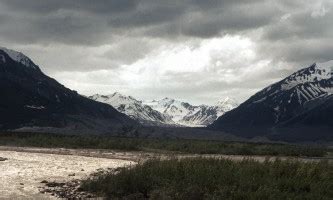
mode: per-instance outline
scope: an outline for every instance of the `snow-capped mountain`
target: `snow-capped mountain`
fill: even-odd
[[[6,47],[0,47],[0,50],[4,51],[11,59],[29,68],[36,69],[36,70],[40,68],[32,62],[29,58],[20,52],[19,52],[5,48]],[[3,55],[0,56],[0,57],[3,62],[5,62],[5,59]]]
[[[4,48],[0,48],[0,89],[1,93],[0,104],[0,129],[10,130],[14,129],[31,128],[41,130],[44,128],[51,131],[61,129],[62,134],[66,130],[72,133],[77,132],[82,133],[86,131],[100,133],[110,133],[110,131],[130,125],[137,125],[136,122],[125,115],[119,112],[111,106],[91,100],[65,87],[53,79],[45,75],[35,63],[22,53]]]
[[[154,109],[160,112],[168,115],[172,117],[173,121],[178,122],[182,120],[185,116],[196,111],[197,111],[197,107],[193,106],[188,103],[183,102],[173,99],[169,98],[165,98],[158,101],[154,100],[152,101],[148,101],[144,102],[145,104],[150,106]]]
[[[116,92],[110,95],[104,95],[96,94],[89,97],[90,99],[111,105],[121,112],[127,115],[145,125],[172,126],[180,126],[199,127],[206,126],[212,123],[220,116],[238,106],[235,100],[227,98],[219,102],[213,106],[203,105],[197,106],[177,100],[169,98],[165,98],[160,100],[144,101],[144,102],[136,99],[131,96],[126,96]]]
[[[229,112],[222,116],[209,127],[235,133],[239,135],[251,137],[259,135],[274,134],[276,138],[278,135],[288,137],[292,135],[294,138],[307,137],[314,138],[314,134],[320,135],[321,134],[327,135],[330,130],[333,134],[333,113],[325,112],[330,109],[333,92],[333,80],[332,76],[333,68],[333,60],[325,63],[317,63],[313,64],[309,67],[299,70],[288,77],[264,89],[253,96],[237,108]],[[323,106],[326,107],[321,113],[314,111]],[[303,116],[307,115],[306,120]]]
[[[197,107],[196,111],[185,116],[183,118],[180,122],[183,124],[188,124],[194,126],[206,126],[212,124],[216,119],[224,114],[229,111],[237,107],[238,105],[237,101],[231,98],[227,97],[225,99],[220,101],[216,104],[212,106],[206,105],[195,106]]]
[[[182,102],[174,99],[169,98],[165,98],[158,101],[155,100],[151,101],[146,101],[143,103],[150,106],[154,109],[171,117],[172,120],[178,124],[185,126],[206,126],[210,124],[214,121],[220,116],[234,108],[238,105],[234,99],[227,98],[213,106],[205,105],[200,105],[198,106],[192,105],[186,102]]]
[[[229,111],[239,106],[238,102],[234,99],[229,97],[226,97],[226,98],[220,101],[219,100],[215,106],[217,110],[217,115],[220,116],[224,114],[224,113]]]
[[[170,116],[160,113],[160,112],[153,109],[149,106],[142,103],[142,101],[139,101],[134,98],[130,96],[126,96],[117,92],[110,95],[102,95],[96,94],[92,96],[89,97],[90,99],[111,105],[119,111],[144,124],[153,125],[165,125],[169,124],[170,125],[174,124]]]

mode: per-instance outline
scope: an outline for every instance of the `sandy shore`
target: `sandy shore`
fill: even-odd
[[[48,194],[40,194],[39,189],[43,184],[39,182],[44,180],[51,181],[69,181],[72,179],[81,179],[85,177],[99,169],[114,168],[120,167],[136,163],[134,162],[126,160],[115,159],[98,158],[74,155],[66,155],[42,153],[21,152],[13,151],[0,151],[0,157],[8,158],[8,160],[0,162],[0,199],[56,199]],[[75,173],[75,176],[68,176],[70,175]]]

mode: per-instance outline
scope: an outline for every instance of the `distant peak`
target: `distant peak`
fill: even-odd
[[[231,104],[236,105],[239,103],[234,99],[229,97],[225,97],[225,98],[217,102],[219,103],[216,104],[220,105]]]
[[[4,51],[11,59],[24,65],[27,67],[35,69],[39,69],[38,68],[32,61],[32,60],[22,53],[20,52],[5,48],[6,47],[0,47],[0,50]]]
[[[112,97],[127,98],[129,99],[136,100],[134,97],[125,95],[118,92],[115,92],[111,95],[108,96]]]
[[[333,60],[331,61],[320,63],[315,63],[292,74],[283,80],[282,79],[281,89],[284,90],[288,90],[297,86],[307,83],[317,82],[323,80],[327,80],[332,78],[333,66]]]
[[[118,92],[115,92],[112,94],[108,96],[125,96],[123,95]]]
[[[162,99],[159,101],[168,102],[174,101],[176,100],[168,97],[166,97]]]
[[[328,68],[332,70],[333,70],[333,60],[330,60],[330,61],[319,63],[315,63],[315,65],[319,68]]]
[[[114,93],[108,94],[99,94],[97,93],[91,96],[92,97],[96,97],[107,98],[111,98],[115,96],[124,96],[117,92]]]

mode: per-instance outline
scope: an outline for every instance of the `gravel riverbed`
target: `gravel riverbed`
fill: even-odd
[[[46,181],[50,182],[54,181],[59,182],[67,182],[76,179],[81,179],[86,177],[99,169],[116,168],[135,164],[135,162],[127,160],[101,158],[71,155],[65,155],[41,153],[22,152],[10,151],[0,151],[0,157],[7,159],[0,162],[0,199],[55,199],[57,198],[48,193],[43,194],[39,192],[44,185],[46,185],[40,182]]]

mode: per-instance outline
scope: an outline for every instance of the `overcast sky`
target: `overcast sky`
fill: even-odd
[[[68,87],[86,95],[97,93],[108,94],[116,91],[142,99],[159,99],[167,96],[198,104],[202,103],[211,104],[228,96],[242,102],[259,90],[301,68],[316,62],[333,60],[333,0],[178,0],[16,0],[0,0],[0,45],[23,52],[33,60],[46,73]]]

